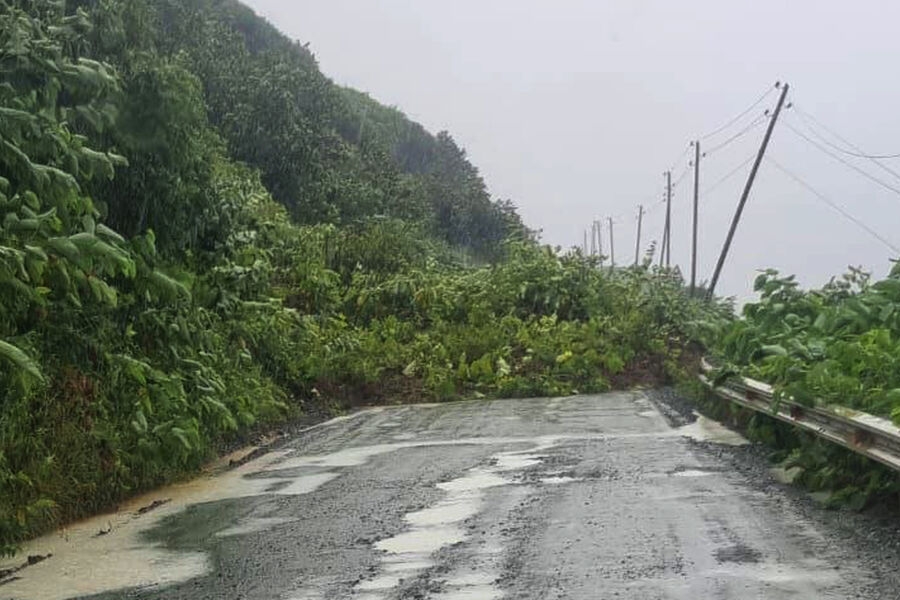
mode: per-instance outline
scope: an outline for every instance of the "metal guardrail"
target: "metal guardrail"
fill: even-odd
[[[735,379],[714,387],[708,375],[716,369],[704,358],[701,363],[700,380],[719,397],[801,428],[879,462],[900,472],[900,429],[889,420],[856,410],[838,407],[812,407],[799,404],[784,398],[773,404],[773,389],[769,384],[746,378]]]

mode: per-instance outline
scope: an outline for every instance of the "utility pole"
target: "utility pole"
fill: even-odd
[[[666,171],[666,213],[664,239],[665,265],[667,269],[670,267],[671,233],[671,202],[672,196],[671,171]]]
[[[772,134],[773,130],[781,111],[790,86],[785,82],[781,89],[781,94],[772,117],[769,123],[764,137],[741,196],[732,222],[714,272],[707,294],[708,298],[712,298],[737,227],[754,181]]]
[[[637,238],[635,250],[635,258],[634,265],[638,266],[640,248],[641,238],[641,231],[643,211],[643,206],[639,204],[639,211],[637,225]]]
[[[602,226],[600,220],[595,220],[597,240],[598,254],[601,266],[603,263],[603,258],[602,235]]]
[[[699,176],[700,148],[700,140],[694,142],[695,155],[694,162],[694,179],[693,212],[692,239],[692,251],[691,274],[690,292],[692,296],[695,292],[696,282],[697,256],[698,236],[698,211],[699,189]]]
[[[615,267],[614,254],[614,248],[613,225],[613,219],[610,217],[608,217],[609,231],[609,235],[610,255],[611,263],[610,268],[611,270]]]

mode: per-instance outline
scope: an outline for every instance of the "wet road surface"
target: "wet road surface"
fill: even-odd
[[[755,472],[739,469],[742,438],[705,419],[680,426],[642,391],[552,399],[483,401],[370,409],[317,426],[243,465],[139,498],[114,514],[98,517],[28,545],[25,554],[54,554],[0,586],[0,598],[55,600],[67,598],[168,600],[495,599],[671,599],[898,598],[896,552],[884,557],[840,528],[840,519],[813,508],[807,498]]]

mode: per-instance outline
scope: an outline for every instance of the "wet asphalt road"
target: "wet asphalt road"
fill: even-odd
[[[276,450],[232,470],[137,500],[172,500],[140,516],[126,506],[114,520],[96,520],[72,528],[63,541],[56,537],[53,557],[20,573],[21,578],[0,587],[0,597],[52,600],[76,596],[97,599],[191,600],[450,599],[671,599],[900,598],[896,552],[881,554],[871,541],[855,539],[855,523],[814,508],[806,497],[770,480],[766,467],[736,468],[755,457],[749,450],[720,443],[741,441],[705,421],[678,427],[643,391],[554,399],[485,401],[372,409],[324,424],[295,437]],[[36,553],[52,542],[40,540],[27,550]],[[98,536],[105,521],[111,533]]]

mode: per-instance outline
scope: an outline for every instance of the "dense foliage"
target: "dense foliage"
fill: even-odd
[[[355,403],[531,395],[560,395],[667,381],[680,374],[703,347],[716,352],[726,374],[740,372],[769,381],[796,400],[856,407],[900,421],[900,271],[874,285],[858,270],[820,290],[800,291],[792,280],[767,271],[756,282],[762,298],[735,321],[727,305],[711,305],[689,298],[677,273],[652,268],[650,259],[631,268],[605,269],[594,259],[537,245],[510,203],[491,199],[478,172],[448,133],[433,135],[398,111],[326,79],[307,47],[293,43],[234,0],[0,0],[0,552],[10,552],[25,536],[112,505],[123,496],[186,474],[240,436],[311,410],[328,411]],[[860,506],[876,495],[900,490],[896,477],[849,454],[756,416],[749,420],[754,434],[784,449],[807,483]]]
[[[643,266],[612,271],[578,255],[537,246],[509,202],[492,201],[478,173],[448,134],[433,136],[398,112],[324,78],[308,50],[287,40],[237,2],[204,0],[0,0],[0,550],[10,552],[25,536],[111,505],[125,495],[189,473],[225,444],[246,433],[307,411],[363,402],[568,393],[659,381],[678,371],[689,347],[687,329],[709,311],[685,295],[679,277]]]
[[[772,383],[778,397],[787,397],[808,405],[831,405],[857,409],[891,419],[900,425],[900,268],[895,266],[888,278],[872,283],[868,275],[856,269],[816,290],[800,290],[793,277],[783,277],[773,270],[765,271],[757,278],[755,286],[760,295],[759,301],[745,305],[742,318],[729,323],[716,347],[723,364],[722,376],[737,372]],[[900,491],[900,482],[895,474],[860,457],[807,436],[781,431],[782,445],[793,451],[787,464],[803,467],[803,480],[814,488],[834,491],[834,501],[849,499],[855,506],[863,506],[868,500]]]

